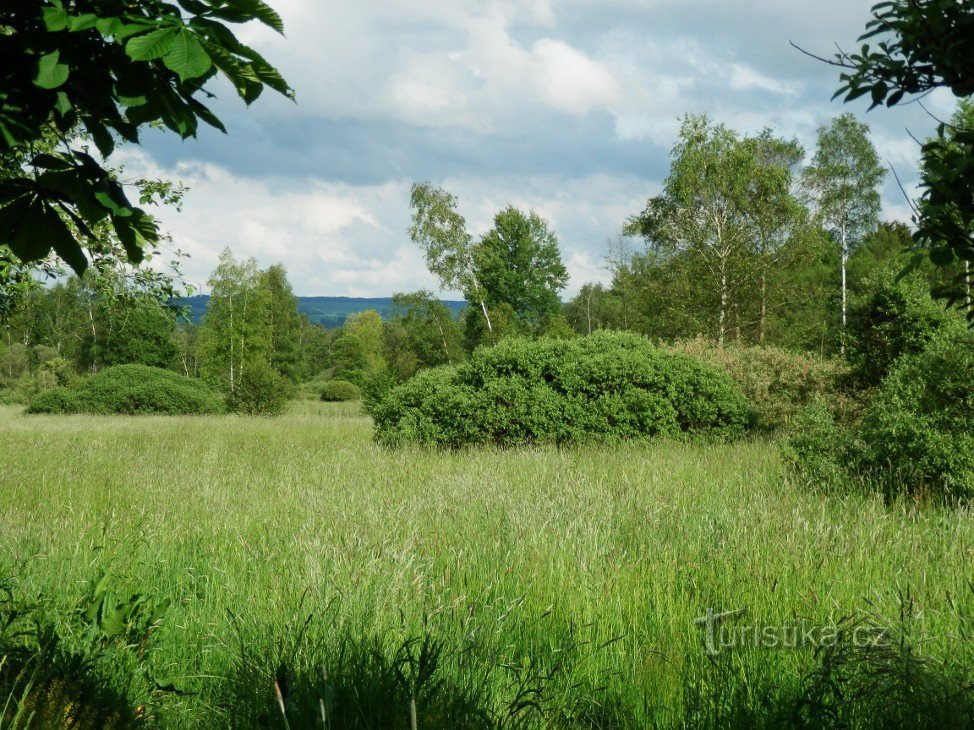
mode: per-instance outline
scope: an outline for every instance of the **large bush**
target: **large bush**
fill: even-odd
[[[904,493],[920,496],[931,496],[956,501],[974,497],[974,427],[970,419],[974,404],[974,336],[967,332],[941,334],[921,352],[898,359],[888,376],[874,393],[860,422],[851,427],[837,426],[821,408],[811,408],[789,443],[788,454],[795,470],[811,482],[828,486],[843,482],[864,483],[891,496]]]
[[[320,400],[327,402],[343,402],[361,400],[363,396],[362,390],[357,386],[351,382],[339,380],[332,380],[322,384],[320,392]]]
[[[944,334],[961,332],[964,328],[963,318],[955,311],[951,311],[931,298],[928,286],[911,278],[897,282],[887,273],[867,283],[864,293],[855,300],[850,308],[848,326],[844,337],[847,356],[858,384],[870,387],[878,386],[891,370],[900,357],[921,352],[929,342]]]
[[[849,369],[840,361],[824,358],[808,353],[797,353],[770,346],[750,346],[734,344],[721,348],[703,338],[677,342],[668,346],[668,350],[684,353],[726,372],[740,387],[757,416],[758,425],[767,430],[775,430],[793,426],[797,418],[810,403],[820,398],[828,399],[831,411],[845,414],[853,409],[852,401],[842,393],[842,383]]]
[[[283,412],[294,392],[293,386],[277,371],[269,364],[263,361],[249,362],[232,390],[227,395],[227,406],[231,411],[250,415],[278,415]]]
[[[912,491],[942,494],[951,499],[974,496],[974,423],[971,419],[974,408],[974,337],[966,333],[958,336],[946,336],[936,339],[921,353],[904,357],[898,361],[870,404],[860,428],[860,437],[865,447],[860,458],[865,468],[884,476],[887,471],[894,485],[904,484]]]
[[[415,443],[457,446],[468,444],[512,445],[542,443],[565,443],[699,434],[727,440],[744,433],[750,414],[745,396],[727,375],[684,355],[664,352],[637,335],[618,333],[599,333],[575,340],[507,340],[494,347],[478,349],[466,363],[421,372],[411,380],[395,388],[370,409],[376,424],[376,439],[386,444]]]
[[[44,389],[32,400],[27,410],[32,413],[152,414],[205,414],[221,412],[224,408],[221,398],[201,382],[163,369],[140,365],[121,365],[105,369],[94,376],[77,380],[70,387]]]

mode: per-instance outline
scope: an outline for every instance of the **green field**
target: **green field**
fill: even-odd
[[[102,574],[113,596],[172,602],[147,640],[136,647],[102,640],[117,659],[92,663],[90,672],[124,704],[142,698],[144,720],[164,726],[410,727],[456,727],[605,727],[771,725],[835,708],[835,722],[879,723],[876,707],[899,713],[951,688],[952,667],[974,664],[974,524],[970,511],[820,494],[788,480],[775,443],[757,441],[723,447],[669,443],[632,447],[450,452],[382,449],[371,442],[371,422],[353,406],[306,402],[283,418],[27,417],[16,408],[0,408],[0,561],[11,594],[57,628],[67,649],[86,646],[85,600]],[[735,647],[708,657],[696,619],[708,610],[747,610],[739,625],[878,625],[912,648],[883,653],[887,665],[870,675],[872,658],[808,648]],[[900,668],[903,650],[915,658],[906,686],[837,704],[815,692],[848,669],[857,688]],[[72,708],[71,687],[54,690],[41,678],[20,688],[36,718]],[[150,680],[167,689],[151,693]]]

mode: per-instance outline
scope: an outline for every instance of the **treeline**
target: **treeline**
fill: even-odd
[[[851,304],[881,279],[894,278],[911,263],[911,231],[902,223],[879,223],[880,191],[885,174],[865,125],[845,114],[819,130],[817,146],[808,165],[802,166],[807,153],[797,141],[780,138],[771,129],[749,138],[701,116],[686,116],[672,154],[672,168],[661,193],[625,223],[624,233],[643,239],[645,246],[639,251],[624,237],[612,246],[606,262],[613,276],[610,285],[586,284],[567,306],[566,317],[576,331],[586,333],[600,328],[633,330],[665,341],[703,336],[722,344],[726,342],[758,343],[828,354],[841,351]],[[969,301],[969,288],[960,266],[937,268],[925,261],[914,273],[935,293]],[[972,116],[971,106],[963,103],[958,114]]]

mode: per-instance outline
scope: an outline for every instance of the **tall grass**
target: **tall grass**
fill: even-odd
[[[123,652],[143,672],[133,680],[99,668],[106,686],[129,711],[165,726],[400,727],[642,727],[807,724],[910,726],[929,707],[907,699],[917,687],[941,693],[951,712],[942,722],[970,721],[970,666],[974,665],[974,523],[969,512],[811,493],[787,481],[773,443],[451,452],[382,449],[371,442],[371,424],[353,405],[302,402],[283,418],[27,417],[12,408],[0,409],[0,561],[12,593],[72,650]],[[734,648],[708,656],[695,620],[708,610],[744,610],[747,625],[888,626],[891,640],[880,652],[862,652],[845,640],[830,648]],[[93,635],[84,610],[95,580],[107,574],[113,597],[138,596],[169,604],[146,651],[139,641]]]

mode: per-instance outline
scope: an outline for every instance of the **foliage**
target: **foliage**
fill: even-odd
[[[146,707],[170,691],[153,680],[151,659],[159,646],[155,636],[169,610],[169,602],[140,594],[120,593],[117,577],[106,573],[89,577],[84,595],[74,597],[67,610],[53,611],[50,600],[31,602],[14,593],[18,583],[0,577],[0,698],[0,721],[7,727],[94,727],[115,728],[139,726],[146,717]]]
[[[870,400],[861,421],[853,425],[839,424],[821,403],[808,410],[795,429],[786,450],[794,471],[808,480],[829,486],[859,484],[893,497],[903,494],[953,502],[968,500],[974,495],[974,438],[969,421],[972,404],[971,380],[974,375],[974,338],[963,328],[942,330],[921,351],[901,356]]]
[[[930,494],[952,500],[974,498],[974,432],[971,428],[970,419],[974,404],[974,336],[966,332],[943,333],[921,352],[905,355],[897,362],[873,399],[863,419],[858,435],[865,447],[860,456],[861,469],[872,471],[891,492],[903,489],[913,494]]]
[[[781,285],[783,272],[805,260],[810,237],[804,208],[792,192],[792,168],[803,156],[798,142],[776,139],[770,129],[753,138],[745,138],[704,116],[685,116],[678,141],[671,154],[672,165],[662,193],[648,201],[644,212],[628,221],[623,232],[644,237],[650,250],[644,255],[617,257],[612,266],[618,285],[634,285],[633,297],[639,308],[656,318],[661,310],[675,326],[669,331],[650,323],[642,329],[655,328],[658,336],[667,337],[706,334],[722,343],[743,328],[756,330],[757,339],[764,342],[770,315],[791,292]],[[591,321],[591,295],[589,291],[586,319]]]
[[[813,205],[817,220],[838,244],[840,255],[841,322],[844,331],[847,321],[847,264],[850,254],[877,225],[880,208],[880,186],[885,175],[875,148],[869,138],[869,127],[847,112],[819,129],[816,153],[810,165],[802,173],[802,183]]]
[[[619,333],[600,333],[574,340],[507,340],[495,347],[478,349],[465,364],[426,371],[395,389],[371,409],[376,425],[376,439],[385,444],[419,443],[455,447],[471,444],[495,444],[503,446],[531,443],[564,443],[702,434],[725,440],[741,435],[747,426],[748,404],[729,377],[686,356],[664,353],[639,336]]]
[[[59,0],[11,0],[0,11],[0,90],[0,156],[22,170],[0,181],[0,239],[22,263],[43,260],[52,250],[79,274],[88,264],[80,239],[97,245],[96,227],[109,225],[131,263],[141,262],[145,248],[159,242],[159,231],[153,218],[130,202],[120,181],[95,158],[68,138],[80,127],[91,137],[104,160],[113,153],[116,137],[138,144],[140,131],[148,125],[163,125],[183,138],[195,136],[200,121],[225,131],[218,117],[199,100],[210,95],[205,86],[220,72],[249,105],[267,86],[291,97],[291,90],[277,71],[252,49],[241,43],[226,24],[257,20],[283,33],[280,17],[261,0],[178,0],[178,4],[154,0],[134,4],[113,0],[89,0],[81,6]],[[51,124],[62,144],[37,155],[35,147],[48,134]]]
[[[493,307],[503,303],[510,305],[521,323],[535,328],[541,320],[560,310],[559,293],[567,284],[568,272],[561,260],[556,236],[549,229],[547,222],[532,210],[526,214],[510,205],[495,215],[493,228],[483,236],[473,250],[478,277],[483,286],[488,306]]]
[[[332,380],[324,383],[321,388],[320,395],[321,400],[327,402],[343,402],[361,400],[363,396],[361,389],[354,384],[347,381],[337,380]]]
[[[896,282],[890,271],[878,273],[863,286],[863,292],[851,308],[846,340],[846,354],[858,384],[870,387],[878,386],[901,356],[921,352],[930,341],[943,332],[964,329],[961,320],[932,299],[927,285],[913,276]]]
[[[865,33],[858,40],[865,42],[859,52],[849,53],[841,51],[831,63],[842,68],[841,85],[835,95],[849,101],[868,94],[874,107],[884,103],[889,107],[919,98],[937,88],[947,88],[958,98],[969,99],[974,91],[974,18],[969,3],[952,0],[891,0],[874,5]],[[935,137],[923,145],[921,156],[921,194],[916,213],[916,230],[912,237],[919,247],[928,251],[931,262],[939,266],[950,266],[956,261],[966,262],[968,283],[970,279],[970,265],[974,260],[974,116],[962,111],[950,124],[940,123]],[[868,42],[879,38],[874,46]]]
[[[240,371],[235,388],[227,395],[226,401],[229,411],[250,415],[278,415],[283,413],[294,390],[293,385],[268,363],[261,360],[256,360],[247,363],[245,368]]]
[[[720,348],[704,338],[677,342],[666,348],[671,351],[686,354],[727,373],[737,384],[748,400],[757,418],[757,425],[770,431],[793,427],[795,420],[816,398],[828,398],[833,405],[833,410],[847,410],[851,405],[848,398],[842,392],[842,382],[848,370],[841,361],[823,358],[809,353],[792,352],[771,346],[752,346],[733,344]]]
[[[53,388],[41,391],[28,406],[28,413],[78,413],[140,415],[144,414],[187,415],[219,413],[224,409],[222,399],[202,383],[163,369],[140,365],[122,365],[108,368],[91,377],[79,379],[67,387]]]
[[[491,323],[482,284],[478,278],[473,250],[473,238],[467,229],[466,220],[457,210],[458,201],[454,195],[429,183],[417,183],[412,186],[410,204],[413,211],[409,235],[411,240],[423,249],[426,265],[430,272],[439,279],[442,290],[457,290],[463,292],[468,301],[476,302],[482,311],[489,330]]]
[[[306,320],[298,311],[298,305],[284,267],[278,264],[270,267],[262,273],[263,284],[268,293],[269,322],[271,335],[271,364],[282,376],[295,383],[299,378],[301,363],[300,337],[302,329],[306,324]]]

